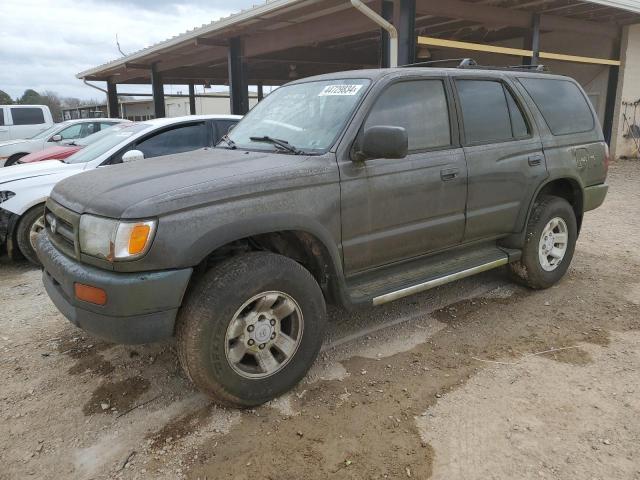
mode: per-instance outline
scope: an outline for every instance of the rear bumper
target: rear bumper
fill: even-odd
[[[584,206],[583,211],[588,211],[593,210],[601,206],[605,198],[609,188],[607,184],[604,183],[602,184],[586,187],[584,190]]]
[[[193,270],[190,269],[137,273],[119,273],[106,271],[86,265],[68,257],[57,250],[46,235],[39,235],[37,243],[37,252],[44,269],[43,274],[43,281],[48,294],[55,305],[71,323],[96,336],[111,342],[125,344],[138,344],[155,342],[173,336],[176,316]],[[107,302],[103,307],[75,299],[75,282],[104,289],[107,296]]]

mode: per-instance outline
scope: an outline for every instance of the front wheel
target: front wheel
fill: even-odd
[[[39,205],[26,212],[19,221],[17,227],[16,236],[18,248],[25,258],[35,265],[39,266],[41,265],[35,250],[35,239],[45,230],[44,215],[44,205]]]
[[[538,200],[535,204],[527,226],[526,238],[521,260],[510,265],[512,273],[523,283],[530,288],[543,289],[551,287],[563,277],[568,269],[574,253],[577,236],[577,225],[575,213],[570,204],[564,199],[552,196],[546,196]]]
[[[296,262],[286,257],[269,253],[253,253],[231,258],[204,274],[190,290],[177,319],[177,344],[180,361],[184,371],[197,387],[222,404],[244,407],[259,405],[293,388],[305,375],[315,359],[323,341],[326,319],[326,309],[321,289],[310,273]]]

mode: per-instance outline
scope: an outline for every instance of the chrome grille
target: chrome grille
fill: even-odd
[[[80,216],[74,212],[63,207],[49,199],[45,209],[45,223],[48,235],[54,245],[65,254],[77,258],[79,252],[77,234]]]

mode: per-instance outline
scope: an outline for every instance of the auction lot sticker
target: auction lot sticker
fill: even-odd
[[[342,85],[330,85],[325,87],[319,95],[320,96],[353,96],[357,94],[362,87],[362,85],[351,85],[346,84]]]

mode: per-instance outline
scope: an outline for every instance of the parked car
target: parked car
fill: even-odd
[[[199,149],[213,146],[242,117],[225,115],[202,115],[185,117],[156,119],[139,123],[125,122],[97,134],[102,137],[69,157],[63,162],[54,160],[13,166],[5,169],[0,169],[0,244],[6,243],[7,250],[12,258],[22,255],[35,264],[39,263],[34,250],[34,239],[44,229],[43,206],[54,185],[61,180],[85,171],[108,165]]]
[[[50,127],[54,124],[49,107],[42,105],[0,105],[0,142],[18,139],[29,138]]]
[[[22,164],[38,162],[48,160],[58,160],[62,161],[80,150],[86,146],[99,140],[108,134],[108,128],[103,128],[99,131],[80,139],[70,140],[65,140],[62,144],[46,148],[43,150],[26,155],[18,160],[17,164]]]
[[[129,122],[128,120],[114,119],[80,119],[78,120],[72,120],[56,124],[28,139],[0,142],[0,166],[10,166],[16,164],[25,156],[30,153],[42,151],[52,146],[61,146],[73,140],[83,138],[122,122]]]
[[[214,151],[199,151],[92,171],[58,183],[45,208],[46,235],[38,236],[37,249],[44,268],[44,286],[53,301],[72,323],[97,336],[118,343],[145,343],[176,336],[180,361],[189,379],[220,403],[242,406],[258,405],[292,388],[309,370],[323,342],[326,301],[347,307],[379,305],[505,264],[529,288],[548,288],[562,279],[570,264],[584,213],[599,206],[605,198],[608,155],[601,128],[583,89],[571,78],[521,70],[403,68],[337,73],[296,81],[274,91],[239,123]]]

